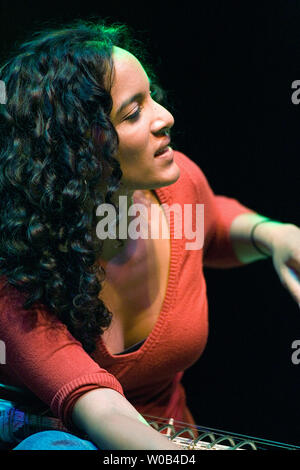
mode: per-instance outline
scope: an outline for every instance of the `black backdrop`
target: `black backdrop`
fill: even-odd
[[[201,166],[215,192],[234,197],[260,213],[279,220],[300,225],[299,194],[300,107],[291,103],[292,82],[300,78],[300,2],[295,0],[246,2],[210,0],[195,3],[187,2],[108,2],[74,1],[48,2],[0,0],[1,54],[5,54],[17,39],[21,39],[31,30],[56,21],[62,22],[94,15],[129,24],[135,29],[137,39],[145,41],[163,87],[169,90],[176,124],[174,134],[175,148],[182,150]],[[300,445],[299,418],[299,381],[300,367],[291,362],[291,343],[300,337],[300,310],[280,283],[270,261],[261,261],[241,268],[206,271],[210,311],[210,332],[207,347],[202,357],[184,376],[188,401],[197,422],[207,426]]]

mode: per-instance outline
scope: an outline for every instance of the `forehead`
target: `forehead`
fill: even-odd
[[[112,88],[112,92],[120,91],[133,86],[142,84],[149,81],[148,77],[143,67],[139,61],[134,55],[127,51],[123,49],[118,47],[114,47],[112,57],[114,65],[114,71]]]

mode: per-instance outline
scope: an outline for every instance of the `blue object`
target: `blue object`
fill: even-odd
[[[49,430],[50,431],[44,431],[33,434],[25,439],[16,446],[11,450],[99,450],[93,443],[87,440],[82,439],[74,435],[67,433],[63,431]]]

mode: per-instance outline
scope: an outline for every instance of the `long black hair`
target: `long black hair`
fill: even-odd
[[[7,99],[6,104],[0,106],[0,275],[4,275],[9,283],[27,294],[23,307],[29,309],[36,301],[40,301],[61,321],[66,325],[73,336],[81,342],[85,350],[90,354],[95,348],[96,340],[111,323],[111,313],[99,298],[101,284],[106,272],[95,263],[104,243],[93,235],[96,225],[95,207],[105,202],[111,203],[111,196],[118,189],[122,175],[119,163],[114,157],[118,147],[118,136],[109,118],[112,107],[111,88],[113,77],[112,48],[116,46],[141,52],[126,26],[116,24],[107,26],[104,21],[77,21],[64,27],[47,29],[36,33],[27,41],[19,45],[17,50],[0,69],[0,79],[5,83]]]

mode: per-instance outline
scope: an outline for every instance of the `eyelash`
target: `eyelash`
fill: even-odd
[[[132,114],[125,118],[125,120],[134,120],[138,118],[141,112],[142,108],[140,105],[137,110]]]
[[[137,110],[132,114],[125,118],[125,120],[132,120],[132,121],[136,120],[140,116],[142,108],[143,107],[139,105]],[[150,93],[152,99],[154,98],[156,94],[156,90],[151,90]]]

